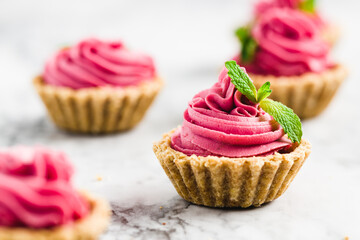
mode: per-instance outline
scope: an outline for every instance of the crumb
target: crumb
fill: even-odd
[[[97,182],[98,181],[102,181],[103,180],[102,176],[98,175],[96,177]]]
[[[163,206],[158,207],[161,209],[163,209]]]
[[[165,221],[164,223],[163,221],[162,225],[166,225]]]

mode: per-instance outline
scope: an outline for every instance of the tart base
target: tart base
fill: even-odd
[[[0,227],[0,240],[69,240],[93,240],[98,239],[98,237],[106,228],[109,222],[111,213],[110,212],[110,208],[106,201],[98,198],[93,197],[86,193],[82,193],[90,204],[91,211],[88,216],[82,219],[75,221],[72,225],[67,225],[46,229],[38,229],[24,228],[20,227],[14,228]]]
[[[75,90],[70,88],[53,86],[44,83],[42,77],[38,76],[32,81],[35,87],[46,107],[49,115],[55,124],[61,128],[72,132],[97,134],[102,133],[109,133],[128,130],[137,125],[142,119],[163,85],[163,81],[159,78],[145,82],[138,86],[134,86],[122,88],[112,87],[90,88]]]
[[[219,157],[213,156],[203,157],[194,155],[188,156],[171,148],[171,136],[175,130],[164,135],[161,141],[154,143],[153,150],[165,172],[171,181],[180,196],[191,203],[212,207],[239,207],[246,208],[252,206],[258,207],[265,203],[270,202],[279,197],[284,193],[296,175],[311,151],[311,146],[306,140],[302,140],[299,146],[294,149],[291,153],[283,154],[278,153],[264,157],[236,158]]]
[[[296,114],[302,119],[314,117],[321,113],[329,104],[335,95],[339,87],[346,78],[348,74],[347,70],[343,65],[339,64],[336,66],[321,73],[308,73],[297,76],[288,76],[278,77],[270,75],[261,75],[249,73],[249,75],[257,88],[261,87],[265,82],[269,81],[271,84],[272,93],[270,97],[272,99],[280,102],[293,109]]]

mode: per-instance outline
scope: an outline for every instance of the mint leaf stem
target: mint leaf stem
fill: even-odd
[[[260,102],[266,98],[271,94],[272,90],[270,88],[270,82],[267,82],[265,83],[259,88],[257,98],[257,102]]]
[[[301,9],[303,11],[310,13],[314,13],[315,11],[316,0],[304,0],[299,3],[299,9]]]
[[[225,65],[228,70],[228,74],[231,79],[232,82],[240,92],[246,96],[249,100],[255,103],[257,102],[257,93],[256,88],[249,77],[245,72],[244,70],[240,68],[234,60],[230,61],[226,61]]]
[[[237,29],[235,33],[239,40],[241,45],[241,52],[240,57],[241,61],[245,63],[252,62],[254,58],[256,50],[258,46],[257,42],[255,40],[251,35],[250,29],[247,25],[246,27],[242,27]]]

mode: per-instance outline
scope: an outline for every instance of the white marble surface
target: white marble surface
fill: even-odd
[[[251,240],[268,239],[343,239],[348,236],[352,239],[360,239],[360,195],[359,191],[360,177],[360,159],[356,149],[359,147],[360,123],[359,97],[360,77],[358,56],[360,36],[357,24],[360,20],[357,1],[322,0],[321,4],[324,11],[342,26],[344,35],[334,54],[334,58],[345,62],[351,70],[351,75],[328,110],[318,118],[304,122],[305,137],[313,144],[313,152],[289,189],[281,198],[260,208],[243,210],[230,210],[210,209],[189,204],[178,196],[157,161],[152,151],[152,142],[159,139],[164,132],[180,124],[187,101],[198,91],[214,83],[222,63],[237,51],[237,43],[232,34],[235,27],[246,19],[249,14],[249,1],[227,0],[169,1],[163,0],[143,1],[70,1],[38,1],[2,0],[0,7],[0,146],[22,144],[32,145],[41,144],[67,152],[78,170],[75,181],[79,188],[84,188],[103,196],[111,202],[114,214],[111,225],[102,240],[123,239],[247,239]],[[131,131],[121,134],[105,136],[81,136],[68,134],[58,130],[49,122],[43,107],[30,82],[32,77],[41,71],[44,60],[58,48],[88,36],[124,39],[130,47],[151,53],[155,58],[161,74],[168,83],[142,123]],[[104,180],[96,181],[96,176],[101,176]]]

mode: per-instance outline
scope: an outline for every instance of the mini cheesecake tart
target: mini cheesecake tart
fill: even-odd
[[[144,54],[131,51],[125,47],[121,41],[112,42],[95,39],[86,39],[73,46],[60,50],[46,62],[43,73],[34,79],[33,83],[45,106],[53,122],[62,129],[73,132],[98,134],[124,131],[132,128],[140,122],[163,86],[163,81],[158,77],[153,60],[150,56]]]
[[[305,139],[301,139],[302,133],[300,120],[292,111],[282,104],[263,97],[259,101],[257,97],[253,98],[251,94],[259,97],[265,90],[265,86],[258,93],[246,74],[245,69],[241,69],[234,61],[229,61],[220,74],[219,79],[211,88],[201,91],[193,97],[184,113],[183,125],[165,134],[161,140],[154,143],[153,150],[162,167],[180,196],[191,203],[212,207],[239,207],[246,208],[252,206],[258,207],[265,203],[270,202],[282,195],[293,180],[311,152],[311,145]],[[291,121],[291,127],[281,120],[291,137],[286,134],[282,126],[270,113],[275,114]],[[276,112],[272,112],[273,107],[265,104],[276,104]],[[270,114],[260,107],[265,107]],[[254,89],[254,91],[248,91],[243,89]]]
[[[75,189],[71,182],[73,174],[73,169],[65,154],[61,152],[55,151],[38,146],[34,147],[17,146],[4,149],[0,149],[0,240],[93,240],[97,239],[106,228],[110,219],[110,208],[107,202],[86,192],[81,192]]]
[[[95,197],[86,192],[81,192],[81,194],[90,206],[90,214],[84,218],[67,225],[43,229],[35,229],[23,227],[0,227],[0,240],[40,240],[38,239],[47,240],[95,240],[105,231],[110,220],[111,213],[110,208],[107,202],[100,198]]]
[[[343,64],[331,61],[329,56],[330,46],[324,39],[324,34],[307,14],[300,11],[289,8],[271,8],[266,11],[255,21],[250,25],[245,28],[248,34],[246,38],[239,37],[242,43],[241,54],[234,59],[245,67],[256,87],[259,87],[266,82],[271,82],[272,92],[271,98],[282,103],[293,109],[296,114],[302,119],[314,117],[323,112],[330,103],[348,74],[346,68]],[[256,47],[254,49],[247,43],[252,41],[256,43]],[[331,33],[329,32],[327,38],[331,38]]]

